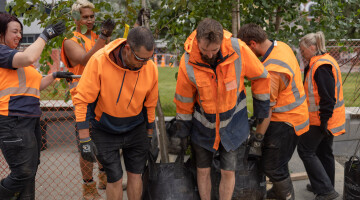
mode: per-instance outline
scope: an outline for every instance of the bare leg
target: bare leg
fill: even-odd
[[[136,174],[129,172],[127,172],[127,179],[128,177],[127,186],[127,191],[128,199],[131,200],[140,200],[141,198],[143,187],[142,183],[141,174]]]
[[[93,177],[93,163],[85,160],[84,160],[81,155],[80,158],[80,165],[82,176],[82,178],[86,180],[94,178]]]
[[[221,168],[221,179],[219,189],[219,194],[220,200],[231,200],[233,193],[235,185],[235,171],[222,170]]]
[[[112,183],[108,183],[106,188],[106,192],[107,200],[122,200],[123,195],[122,182],[122,177],[119,181]]]
[[[197,180],[199,192],[201,199],[202,200],[210,200],[211,194],[211,183],[210,172],[210,168],[197,168]]]

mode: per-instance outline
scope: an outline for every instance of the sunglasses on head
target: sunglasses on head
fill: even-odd
[[[148,58],[142,58],[137,56],[134,51],[132,47],[129,45],[130,48],[136,60],[140,62],[145,62],[150,60],[153,56],[152,56]]]

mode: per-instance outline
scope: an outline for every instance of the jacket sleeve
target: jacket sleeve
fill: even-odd
[[[176,103],[177,136],[181,137],[185,137],[189,135],[192,124],[192,115],[194,111],[194,104],[196,100],[195,97],[196,92],[196,88],[193,84],[189,79],[186,72],[185,59],[183,54],[180,62],[177,80],[176,89],[174,100],[175,105]]]
[[[146,98],[144,104],[146,111],[147,118],[146,127],[148,129],[153,129],[155,125],[155,109],[157,104],[158,98],[158,93],[159,95],[158,88],[158,70],[153,63],[154,73],[153,82],[151,90],[150,89],[146,95]]]
[[[86,118],[87,111],[87,107],[89,103],[93,103],[97,98],[99,94],[100,90],[100,76],[98,68],[100,63],[99,64],[95,57],[91,57],[86,66],[78,85],[76,86],[77,93],[74,98],[75,113],[77,125],[79,129],[85,129],[89,128],[89,122]]]
[[[327,122],[332,116],[335,104],[336,104],[335,91],[335,80],[332,73],[332,66],[328,64],[326,64],[318,67],[316,71],[315,70],[314,78],[318,88],[318,92],[320,97],[319,107],[320,105],[319,112],[320,120],[323,121]]]
[[[244,62],[243,66],[245,71],[245,75],[251,82],[251,87],[253,100],[254,116],[259,119],[268,117],[270,105],[270,85],[271,87],[270,77],[267,71],[263,65],[260,61],[250,49],[247,46],[243,45],[240,47],[242,56]]]

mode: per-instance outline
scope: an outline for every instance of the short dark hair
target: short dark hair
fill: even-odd
[[[5,37],[8,26],[8,22],[9,23],[13,21],[18,22],[20,24],[21,28],[21,36],[23,36],[23,26],[21,22],[14,16],[9,14],[10,13],[0,12],[0,38],[1,36]]]
[[[196,31],[197,31],[196,36],[196,38],[199,42],[201,38],[202,39],[206,39],[209,43],[215,43],[219,44],[222,42],[223,38],[223,28],[221,24],[217,21],[213,19],[209,18],[204,18],[198,25]]]
[[[250,41],[252,40],[257,43],[263,43],[268,37],[266,33],[259,25],[251,23],[243,25],[240,29],[239,29],[237,37],[249,45]]]
[[[154,50],[155,44],[154,38],[152,33],[148,28],[141,26],[131,29],[130,31],[127,38],[127,42],[135,52],[139,50],[141,46],[144,46],[147,51],[151,51]]]

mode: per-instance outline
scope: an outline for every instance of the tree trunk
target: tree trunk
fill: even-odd
[[[164,115],[162,109],[160,99],[160,94],[157,103],[156,110],[158,121],[157,123],[155,119],[156,132],[158,133],[158,138],[160,146],[161,162],[164,163],[168,163],[169,161],[169,157],[167,143],[168,139],[167,138],[165,123]],[[148,16],[144,15],[142,16],[143,20],[143,25],[150,29]],[[145,10],[147,9],[146,0],[142,0],[142,6]]]
[[[275,31],[278,32],[280,27],[281,19],[280,15],[281,9],[281,7],[279,6],[276,11],[275,27]]]
[[[237,27],[238,22],[237,9],[237,2],[233,2],[232,15],[232,31],[233,37],[236,37],[237,36],[238,26]]]

